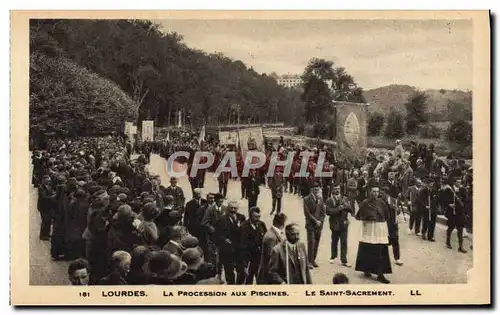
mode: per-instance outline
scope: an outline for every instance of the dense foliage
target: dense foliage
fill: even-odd
[[[453,142],[462,146],[467,146],[472,144],[472,124],[464,120],[460,120],[455,122],[451,123],[447,131],[447,140]]]
[[[166,34],[162,32],[161,28],[150,21],[140,20],[31,20],[31,51],[49,55],[61,55],[94,72],[115,82],[138,104],[138,119],[154,119],[157,125],[167,125],[174,124],[176,114],[180,109],[187,118],[186,124],[200,125],[204,123],[211,124],[234,122],[249,123],[282,121],[288,124],[295,124],[295,117],[302,117],[302,106],[300,100],[300,92],[283,88],[270,76],[258,73],[241,62],[233,60],[219,53],[208,54],[204,52],[188,48],[183,42],[182,36],[175,32]]]
[[[394,110],[390,112],[388,117],[387,124],[384,135],[386,137],[390,139],[402,138],[404,135],[404,119],[401,113],[398,112]]]
[[[364,102],[363,91],[356,83],[353,77],[347,73],[343,67],[335,67],[334,62],[323,59],[312,58],[306,67],[301,77],[303,84],[303,91],[301,95],[301,99],[305,104],[305,117],[307,122],[314,123],[327,122],[333,112],[332,101]]]
[[[436,139],[441,137],[442,130],[438,128],[438,127],[431,124],[427,124],[427,125],[422,126],[420,130],[420,136],[423,138],[432,139]]]
[[[97,134],[107,134],[120,131],[124,121],[134,119],[135,105],[131,98],[114,83],[95,74],[65,58],[33,52],[30,56],[30,132],[32,136],[50,133],[73,136],[79,136]]]
[[[384,115],[378,112],[374,112],[369,114],[367,132],[369,137],[370,136],[375,136],[379,135],[384,125]]]
[[[428,105],[427,103],[428,97],[425,93],[420,91],[416,91],[412,96],[409,101],[405,103],[406,113],[406,132],[412,135],[416,134],[420,130],[421,126],[428,122]]]

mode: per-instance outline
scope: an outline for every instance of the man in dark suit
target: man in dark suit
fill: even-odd
[[[372,187],[379,187],[385,185],[384,181],[381,177],[379,172],[378,171],[374,171],[374,176],[368,180],[367,191],[370,192]]]
[[[307,232],[307,248],[309,268],[319,267],[316,262],[316,258],[319,246],[323,224],[326,215],[324,202],[322,198],[321,190],[318,184],[314,184],[309,195],[304,198],[304,206],[303,204],[305,219],[305,225]]]
[[[218,247],[220,264],[224,267],[225,277],[227,284],[243,284],[245,280],[245,267],[243,266],[240,248],[241,240],[241,232],[240,227],[245,220],[245,216],[238,213],[238,205],[235,201],[231,201],[228,205],[226,213],[222,215],[215,225],[215,234]],[[235,279],[235,270],[236,272],[236,282]]]
[[[201,223],[203,219],[204,212],[206,208],[207,202],[206,200],[201,198],[201,194],[202,192],[200,188],[195,188],[194,190],[193,199],[189,201],[186,205],[183,221],[184,225],[187,229],[189,233],[199,239],[202,235]]]
[[[441,195],[441,205],[445,211],[445,214],[447,218],[447,223],[448,227],[447,231],[446,246],[450,249],[452,249],[450,240],[453,230],[457,228],[457,233],[459,244],[459,252],[465,253],[467,252],[463,247],[463,231],[465,223],[465,207],[467,203],[467,197],[465,189],[461,185],[461,181],[459,177],[453,182],[453,186],[450,186],[451,182],[443,188]]]
[[[430,204],[430,195],[429,188],[423,184],[424,177],[420,181],[420,187],[417,194],[415,202],[416,203],[417,215],[416,221],[418,222],[418,228],[422,238],[425,240],[426,238],[425,232],[423,231],[423,227],[426,223],[428,216],[429,218]],[[414,228],[417,229],[417,226]]]
[[[209,198],[209,204],[206,210],[203,218],[201,224],[202,228],[205,233],[205,238],[207,243],[206,247],[207,251],[205,253],[205,260],[210,263],[217,264],[217,259],[218,251],[217,251],[215,227],[223,214],[224,214],[225,210],[222,205],[223,201],[223,198],[221,194],[215,194],[214,196],[215,202],[212,202]],[[220,267],[218,264],[218,271],[220,271]]]
[[[357,187],[358,191],[357,198],[358,204],[365,200],[367,197],[367,191],[369,183],[369,178],[368,176],[369,174],[367,170],[364,170],[361,177],[358,180]]]
[[[272,199],[272,208],[271,215],[273,214],[275,210],[279,213],[281,212],[281,208],[283,192],[284,188],[286,184],[285,180],[283,177],[283,173],[281,169],[277,169],[275,174],[274,175],[274,176],[269,179],[269,188],[271,189]]]
[[[252,207],[257,206],[258,195],[260,194],[260,190],[259,186],[260,184],[256,174],[255,170],[250,170],[246,183],[247,184],[246,189],[246,196],[248,200],[248,210]]]
[[[326,202],[326,213],[329,217],[329,222],[331,233],[331,254],[330,263],[333,263],[337,256],[339,239],[340,240],[341,254],[341,264],[346,267],[351,267],[347,261],[347,245],[348,227],[349,223],[348,216],[349,213],[354,214],[350,203],[347,197],[341,195],[341,191],[340,186],[335,186],[333,189],[333,194]]]
[[[386,186],[382,188],[380,198],[385,204],[387,208],[387,224],[389,243],[392,247],[393,251],[393,255],[396,265],[400,266],[404,265],[400,258],[399,232],[398,219],[397,221],[398,209],[398,204],[397,193],[395,198],[393,197],[394,193],[392,192],[390,187]]]
[[[50,236],[52,221],[52,214],[54,210],[56,193],[52,186],[50,176],[44,175],[41,182],[42,182],[38,190],[38,202],[37,207],[41,217],[41,223],[39,236],[40,240],[49,240]]]
[[[246,275],[245,284],[253,284],[254,278],[258,273],[261,255],[263,238],[267,230],[265,223],[260,220],[261,212],[258,207],[252,207],[249,212],[249,219],[241,225],[241,246],[240,244],[242,260]]]
[[[170,195],[174,197],[174,201],[175,207],[176,209],[180,209],[183,211],[185,201],[185,197],[183,191],[181,187],[177,186],[177,178],[175,177],[171,177],[170,179],[170,183],[171,185],[165,189],[164,195]]]
[[[422,220],[423,224],[422,229],[422,239],[434,242],[434,234],[436,223],[440,189],[441,187],[439,181],[434,179],[428,179],[424,178],[424,181],[428,186],[429,195],[428,200],[429,204],[429,208],[424,211]]]
[[[229,178],[231,174],[229,171],[224,171],[220,173],[218,177],[219,193],[223,195],[224,198],[226,198],[227,194]]]
[[[279,243],[285,240],[284,229],[287,218],[284,213],[280,213],[275,215],[273,219],[272,226],[265,234],[262,241],[262,248],[257,279],[257,284],[271,284],[269,277],[269,265],[271,253],[273,248]]]
[[[300,234],[298,225],[294,224],[290,224],[285,227],[286,240],[278,244],[272,249],[269,267],[269,279],[271,284],[312,284],[311,276],[308,264],[306,250],[304,244],[300,240]]]
[[[400,193],[401,192],[399,183],[396,181],[395,176],[396,174],[393,172],[389,172],[388,175],[388,181],[381,187],[387,187],[388,189],[387,193],[388,193],[391,198],[398,198],[398,197]]]

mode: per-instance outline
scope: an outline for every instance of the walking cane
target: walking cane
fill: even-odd
[[[401,209],[401,210],[403,217],[404,222],[406,222],[406,218],[404,208],[402,204],[399,200],[396,200],[398,207],[402,208]]]
[[[290,284],[289,266],[289,252],[288,245],[285,241],[286,255],[286,274],[287,284]]]
[[[453,188],[449,188],[452,189],[453,195],[453,212],[452,212],[455,217],[456,202],[456,195],[454,191],[453,192]]]
[[[430,191],[429,193],[428,198],[428,202],[429,210],[428,208],[429,214],[429,222],[431,222],[431,200]]]

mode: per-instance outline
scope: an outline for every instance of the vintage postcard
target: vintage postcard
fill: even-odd
[[[13,305],[268,305],[487,305],[491,303],[490,222],[490,14],[486,11],[43,11],[11,11],[11,292]]]

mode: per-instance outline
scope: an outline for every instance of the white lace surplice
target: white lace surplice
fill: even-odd
[[[388,230],[386,222],[382,222],[362,221],[362,233],[360,241],[363,242],[373,244],[388,244]]]

